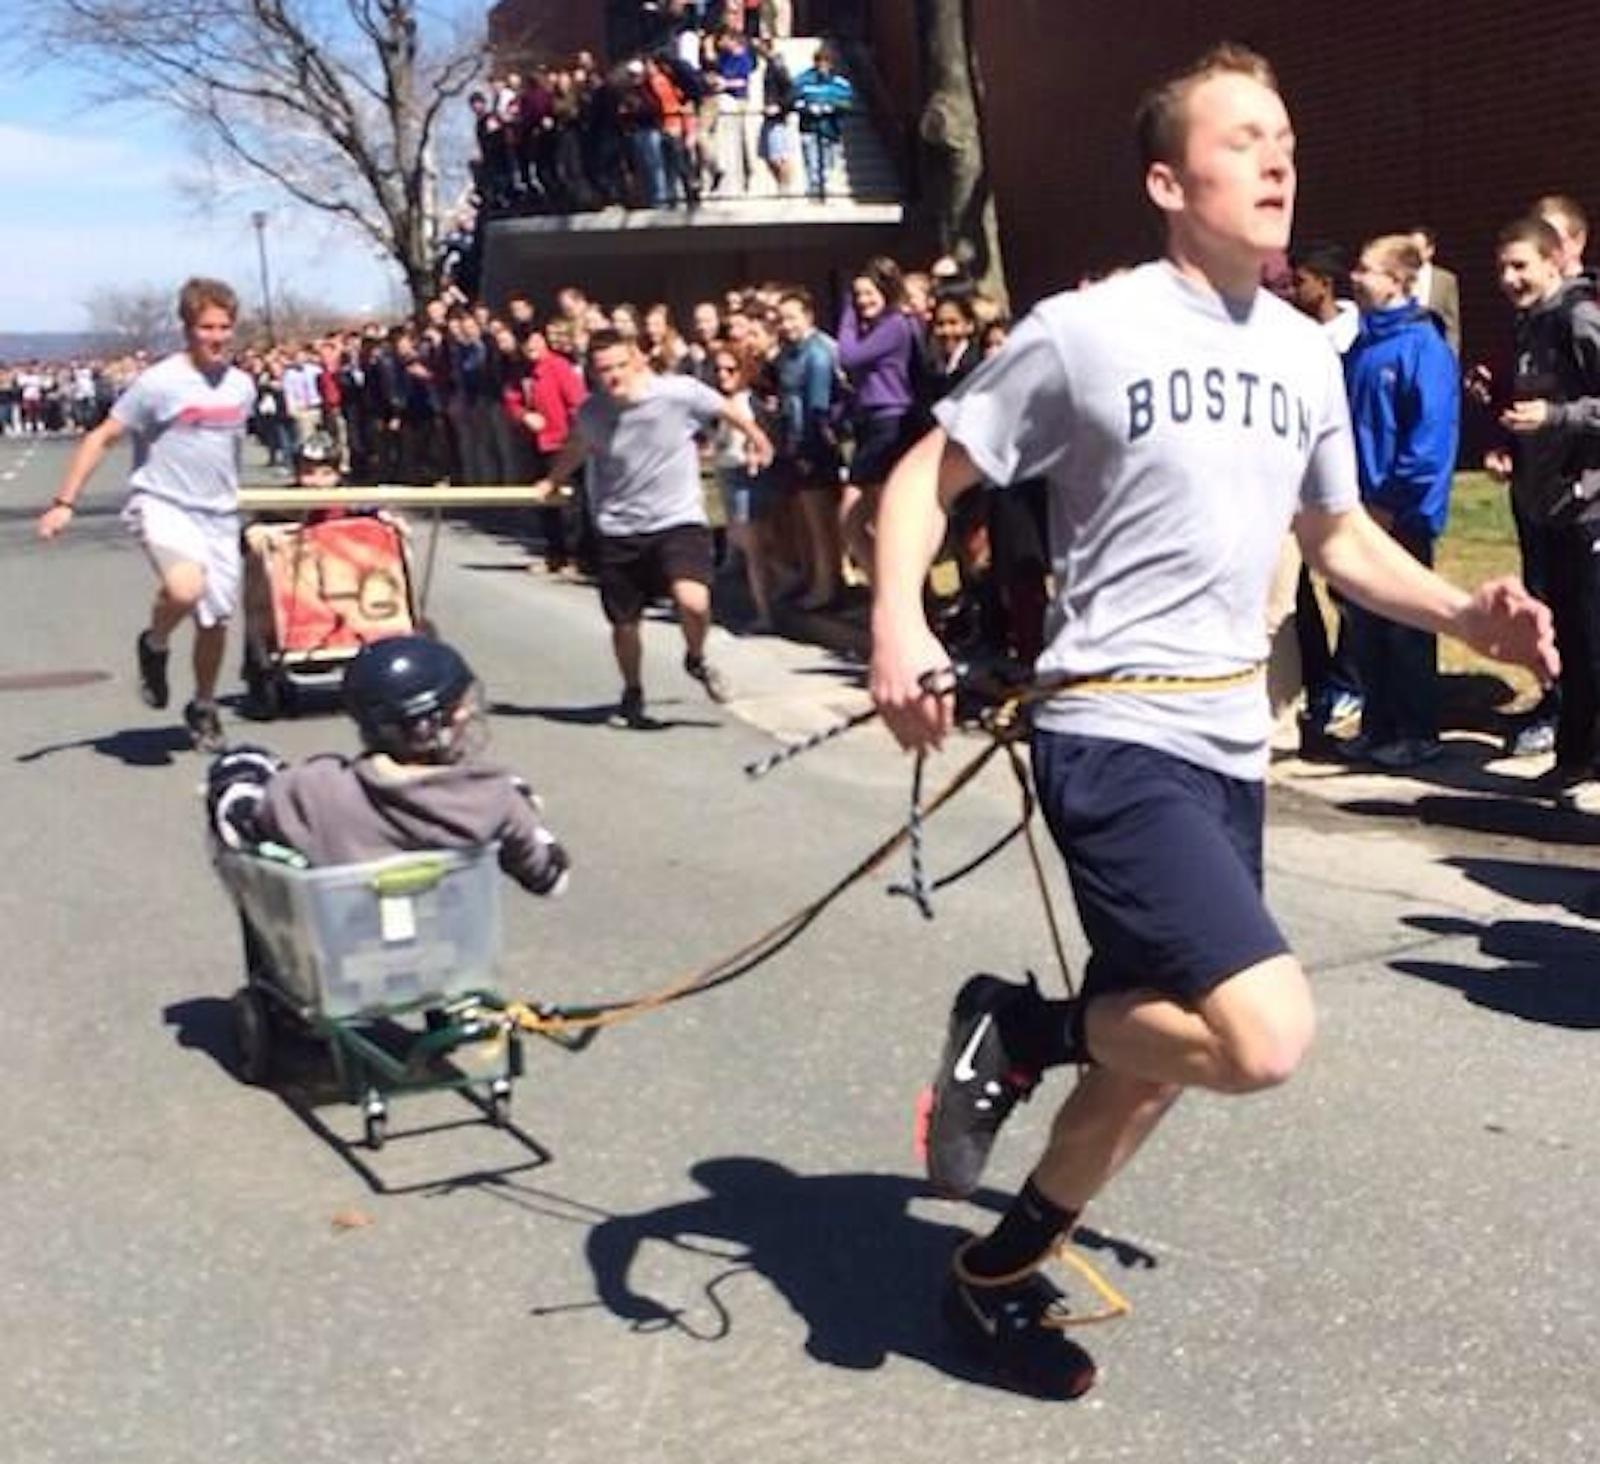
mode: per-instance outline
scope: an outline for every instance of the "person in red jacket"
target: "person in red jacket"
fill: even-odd
[[[523,342],[523,354],[529,370],[519,381],[506,386],[503,396],[504,411],[527,435],[533,451],[535,480],[542,479],[553,456],[566,444],[577,409],[588,394],[581,374],[569,360],[550,349],[542,330],[532,330]],[[569,563],[564,505],[557,503],[535,509],[544,550],[543,568],[552,575],[563,572]]]

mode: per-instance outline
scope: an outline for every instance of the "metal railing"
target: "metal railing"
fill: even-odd
[[[665,127],[611,134],[599,139],[574,132],[546,134],[534,148],[503,164],[495,177],[481,158],[474,167],[484,215],[491,219],[542,215],[565,216],[618,207],[641,209],[691,208],[704,204],[801,198],[890,200],[899,193],[888,149],[876,150],[883,177],[875,182],[852,174],[852,160],[859,166],[862,150],[800,129],[798,113],[773,114],[756,105],[734,106],[715,99]],[[852,116],[839,118],[845,130],[872,126],[869,120]]]

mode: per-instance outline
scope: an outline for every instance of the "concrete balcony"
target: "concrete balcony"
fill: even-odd
[[[793,171],[791,189],[782,191],[756,151],[762,120],[758,109],[722,114],[712,146],[723,173],[721,188],[707,193],[698,204],[634,209],[615,207],[575,214],[511,213],[489,219],[485,227],[483,290],[491,301],[518,290],[539,296],[573,283],[604,299],[663,300],[678,307],[742,280],[774,279],[807,285],[824,300],[837,293],[841,271],[852,271],[869,255],[886,252],[916,258],[922,243],[907,236],[904,184],[888,148],[863,107],[844,119],[844,137],[834,156],[825,199],[807,197],[794,118],[790,119]],[[785,60],[795,76],[810,66],[818,41],[801,37],[782,42]],[[761,74],[752,79],[751,96],[760,96]]]

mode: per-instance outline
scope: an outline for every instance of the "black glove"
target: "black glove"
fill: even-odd
[[[214,759],[208,770],[205,791],[208,826],[213,835],[227,848],[237,850],[258,843],[255,814],[264,797],[266,785],[286,764],[267,749],[248,745],[229,749]]]
[[[569,880],[570,858],[562,845],[551,836],[546,835],[548,842],[543,844],[546,865],[537,882],[529,886],[532,892],[539,895],[559,897],[565,893]]]

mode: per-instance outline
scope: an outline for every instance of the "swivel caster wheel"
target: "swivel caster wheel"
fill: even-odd
[[[388,1117],[386,1109],[382,1106],[369,1104],[364,1114],[364,1131],[367,1147],[376,1153],[384,1147],[387,1137]]]

